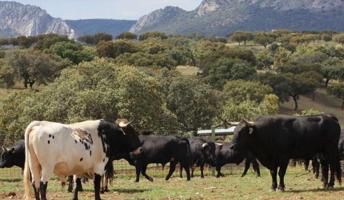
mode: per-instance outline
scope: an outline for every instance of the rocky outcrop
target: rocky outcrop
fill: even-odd
[[[3,37],[9,37],[21,35],[28,36],[38,35],[41,34],[54,33],[69,36],[67,37],[73,38],[75,33],[74,30],[69,27],[62,19],[54,18],[45,11],[38,7],[29,5],[25,5],[15,2],[0,1],[0,35]]]

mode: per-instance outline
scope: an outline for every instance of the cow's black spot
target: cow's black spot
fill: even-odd
[[[51,136],[53,135],[49,134],[49,138],[53,137]]]
[[[52,139],[54,139],[54,136],[52,136]]]
[[[48,140],[48,144],[50,144],[50,140]]]
[[[77,144],[77,140],[75,140],[75,144]]]
[[[90,157],[92,155],[92,151],[90,151]]]
[[[83,158],[80,158],[80,162],[83,161]]]
[[[104,157],[103,162],[105,162],[105,158]]]

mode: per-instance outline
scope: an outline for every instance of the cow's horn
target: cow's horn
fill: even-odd
[[[124,128],[131,124],[134,120],[131,121],[127,123],[123,122],[124,121],[119,122],[119,127]]]
[[[240,122],[229,122],[229,125],[235,126],[239,125]]]
[[[208,146],[208,143],[203,143],[202,146],[202,148],[204,148]]]
[[[245,119],[241,120],[246,124],[250,126],[253,126],[254,124],[254,122],[251,122]]]

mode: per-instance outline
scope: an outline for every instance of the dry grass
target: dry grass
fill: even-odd
[[[294,105],[293,101],[287,102],[281,105],[281,113],[286,114],[293,114],[298,113],[303,110],[309,109],[313,109],[326,113],[330,113],[336,115],[342,125],[344,125],[344,112],[341,108],[341,101],[338,99],[334,97],[327,94],[325,89],[318,89],[316,92],[315,98],[313,101],[312,97],[305,96],[301,96],[299,100],[299,110],[295,112],[293,109]]]
[[[201,70],[197,67],[193,66],[177,66],[176,69],[176,71],[180,72],[182,75],[187,76],[196,76],[200,71]]]

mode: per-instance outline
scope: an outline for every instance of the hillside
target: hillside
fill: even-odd
[[[51,16],[44,10],[38,7],[29,5],[25,5],[15,2],[4,1],[0,1],[0,36],[5,37],[11,37],[20,35],[31,36],[37,35],[41,34],[54,33],[62,35],[66,35],[73,39],[74,36],[74,30],[67,25],[62,19],[54,18]]]
[[[136,22],[135,20],[124,20],[102,19],[86,19],[84,20],[66,20],[66,23],[72,28],[76,31],[76,37],[78,37],[84,35],[89,35],[94,34],[98,32],[103,32],[116,36],[123,32],[127,32]]]
[[[300,105],[299,111],[303,110],[312,109],[317,110],[322,112],[334,114],[339,120],[340,124],[344,125],[344,110],[341,109],[341,101],[338,99],[327,94],[325,89],[318,89],[315,94],[315,98],[313,101],[312,97],[308,96],[301,96],[299,102],[299,107]],[[284,103],[281,106],[280,114],[295,114],[295,110],[294,112],[293,107],[294,106],[292,101]]]
[[[277,0],[204,0],[195,10],[187,12],[177,8],[172,9],[169,7],[155,11],[139,19],[136,25],[131,28],[131,32],[139,33],[151,31],[160,31],[172,34],[184,34],[199,33],[210,36],[224,36],[231,32],[240,31],[270,31],[273,29],[284,28],[297,31],[310,30],[319,31],[323,30],[344,31],[344,2],[340,0],[335,0],[331,1],[325,0],[293,0],[289,1]]]

